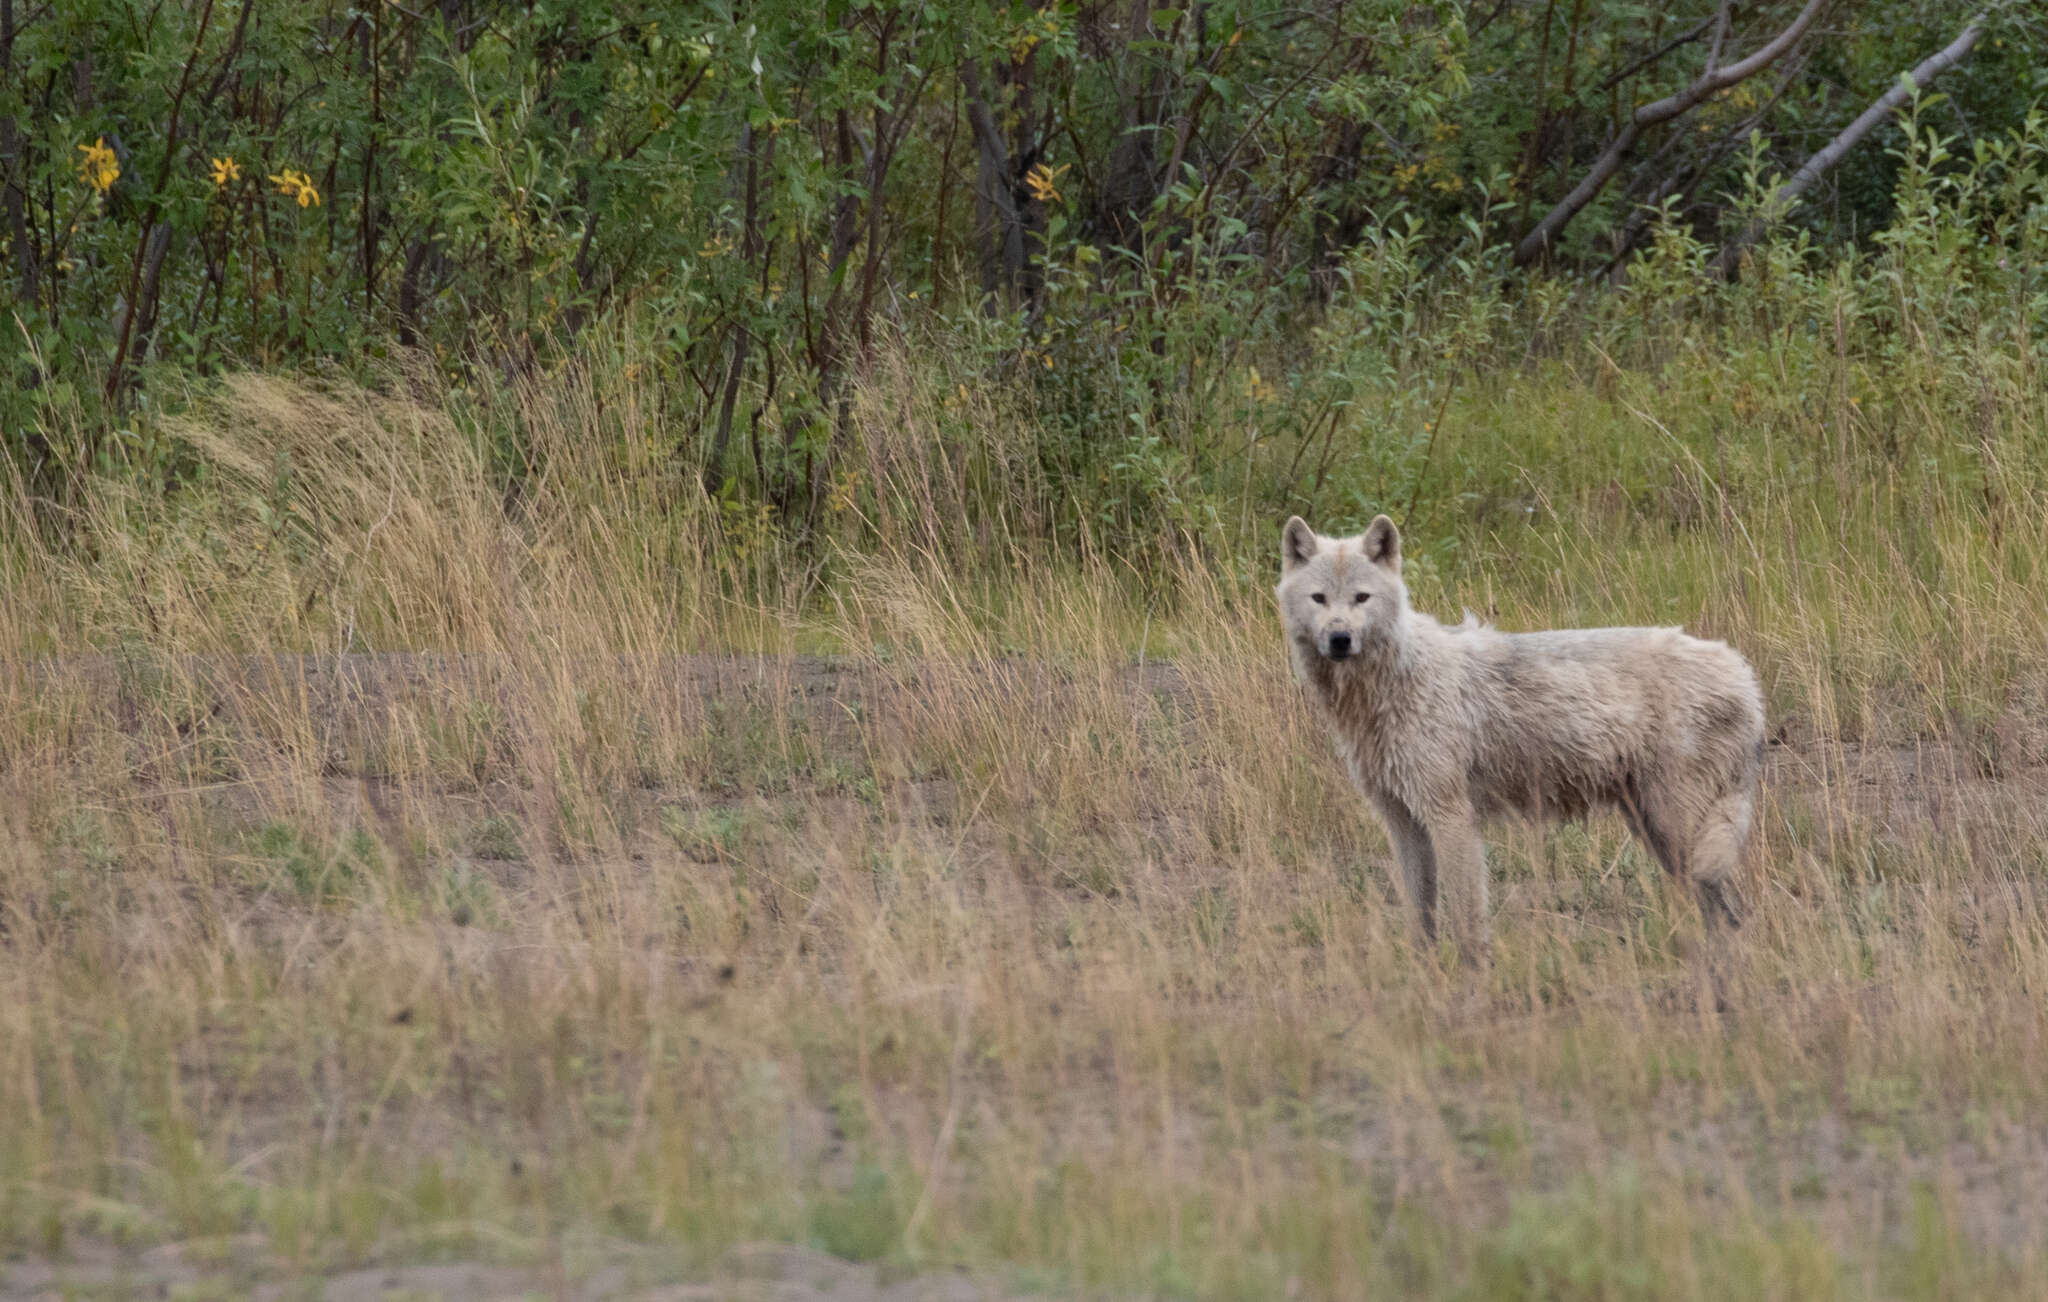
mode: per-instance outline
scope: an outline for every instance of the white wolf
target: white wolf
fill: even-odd
[[[1453,628],[1411,608],[1401,574],[1400,537],[1384,514],[1355,539],[1322,538],[1297,516],[1282,529],[1282,573],[1276,592],[1296,674],[1330,731],[1354,781],[1382,818],[1426,936],[1436,936],[1440,884],[1460,948],[1475,956],[1486,944],[1486,875],[1480,820],[1508,811],[1541,820],[1577,818],[1596,807],[1617,807],[1665,870],[1691,884],[1710,924],[1740,921],[1731,878],[1752,829],[1765,729],[1758,677],[1745,659],[1724,643],[1696,639],[1675,628],[1615,628],[1506,634],[1468,618]]]

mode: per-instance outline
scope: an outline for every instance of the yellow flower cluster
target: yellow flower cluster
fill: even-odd
[[[217,188],[223,188],[231,182],[241,179],[241,172],[239,166],[231,156],[210,158],[212,180]]]
[[[296,200],[300,207],[317,206],[321,203],[320,195],[307,174],[286,168],[281,174],[270,175],[268,179],[278,187],[280,193]]]
[[[1042,162],[1034,165],[1026,174],[1024,179],[1034,198],[1041,202],[1058,202],[1063,198],[1056,186],[1058,179],[1072,165],[1062,165],[1055,169]]]
[[[77,146],[85,157],[78,164],[79,177],[95,191],[104,195],[119,178],[121,171],[118,160],[113,150],[107,146],[103,136],[98,138],[94,144]]]
[[[1034,12],[1033,16],[1011,32],[1007,43],[1013,63],[1023,63],[1039,43],[1056,40],[1061,32],[1060,18],[1051,5]]]

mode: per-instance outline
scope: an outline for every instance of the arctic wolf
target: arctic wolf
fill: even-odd
[[[1508,634],[1468,618],[1453,628],[1411,608],[1401,574],[1400,536],[1384,514],[1355,539],[1323,538],[1297,516],[1284,525],[1277,597],[1296,674],[1333,737],[1354,781],[1383,821],[1425,936],[1436,936],[1440,892],[1461,950],[1476,957],[1486,944],[1486,874],[1480,821],[1507,812],[1542,820],[1579,818],[1595,807],[1616,807],[1666,871],[1693,886],[1709,924],[1740,921],[1732,877],[1753,823],[1764,733],[1761,691],[1748,661],[1724,643],[1696,639],[1675,628],[1616,628]]]

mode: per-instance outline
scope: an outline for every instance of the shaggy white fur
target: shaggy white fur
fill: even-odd
[[[1615,807],[1672,876],[1690,882],[1710,923],[1739,920],[1732,877],[1753,825],[1764,735],[1763,694],[1746,659],[1724,643],[1697,639],[1676,628],[1615,628],[1504,634],[1470,617],[1453,628],[1411,608],[1401,574],[1400,538],[1391,520],[1381,515],[1356,539],[1323,539],[1297,516],[1284,526],[1278,600],[1296,674],[1330,730],[1354,781],[1384,822],[1401,869],[1404,887],[1427,935],[1435,936],[1440,890],[1462,951],[1475,956],[1487,945],[1487,890],[1481,820],[1508,812],[1539,820],[1578,818],[1599,807]]]

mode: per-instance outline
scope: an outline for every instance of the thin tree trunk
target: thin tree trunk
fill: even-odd
[[[981,253],[982,288],[985,296],[994,296],[1018,283],[1024,261],[1023,226],[1012,186],[1011,167],[1007,146],[986,99],[976,63],[970,59],[962,65],[962,76],[967,92],[967,109],[978,152],[976,196],[976,231]]]
[[[12,114],[0,118],[0,218],[14,253],[22,303],[33,313],[39,296],[38,266],[28,231],[23,181],[22,140]],[[13,0],[0,0],[0,87],[12,87],[15,74],[12,55],[16,34]]]
[[[712,448],[702,471],[702,480],[707,494],[715,496],[725,486],[724,466],[729,447],[736,401],[747,360],[752,337],[744,322],[735,320],[729,330],[729,360],[720,398],[720,409]],[[750,267],[759,258],[761,247],[758,219],[759,158],[752,125],[742,125],[738,155],[743,162],[744,198],[741,256]],[[774,137],[770,135],[768,149],[773,150]]]
[[[135,340],[131,352],[131,365],[140,365],[147,359],[158,317],[161,272],[175,233],[169,221],[162,221],[155,226],[150,236],[140,298],[141,308]]]
[[[935,308],[941,303],[944,282],[948,203],[953,178],[952,151],[957,135],[962,89],[956,77],[955,88],[955,105],[947,120],[947,130],[941,154],[933,247],[931,259],[932,277],[931,305]]]
[[[199,19],[191,53],[187,57],[171,105],[163,157],[135,256],[131,264],[126,305],[117,338],[114,357],[105,382],[105,394],[111,401],[119,394],[140,306],[140,292],[145,263],[161,206],[161,198],[179,147],[179,118],[192,73],[198,60],[214,9],[213,0],[206,0]],[[161,269],[160,253],[155,260],[157,269]]]
[[[372,4],[364,29],[371,83],[371,118],[363,155],[362,191],[359,223],[365,316],[375,311],[375,287],[378,256],[378,221],[374,203],[374,188],[379,137],[382,126],[381,81],[381,20],[384,4]],[[245,0],[244,12],[251,7]]]
[[[409,248],[400,278],[397,307],[397,336],[401,347],[413,347],[418,341],[420,325],[419,315],[421,300],[420,282],[434,248],[433,237],[429,234],[416,238]]]
[[[1517,225],[1526,223],[1536,175],[1542,161],[1542,144],[1549,120],[1548,95],[1548,72],[1551,31],[1554,23],[1555,0],[1546,0],[1537,55],[1535,113],[1519,175],[1523,190]]]

